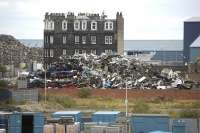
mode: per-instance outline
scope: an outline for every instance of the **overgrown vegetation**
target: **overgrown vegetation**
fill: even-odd
[[[198,110],[185,109],[179,112],[179,117],[184,118],[199,118],[200,116],[200,111]]]
[[[149,105],[144,101],[140,100],[136,102],[134,106],[133,104],[133,108],[132,112],[135,113],[148,113],[150,109]]]
[[[79,90],[78,93],[78,97],[81,98],[89,98],[91,95],[91,91],[87,88],[83,88]]]
[[[6,81],[2,80],[0,80],[0,89],[5,89],[7,86],[8,85]]]

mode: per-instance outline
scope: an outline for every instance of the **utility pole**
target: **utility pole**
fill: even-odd
[[[46,103],[46,98],[47,94],[46,81],[46,67],[44,71],[45,71],[45,105]]]

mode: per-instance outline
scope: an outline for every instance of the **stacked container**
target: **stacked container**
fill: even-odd
[[[172,132],[175,133],[186,133],[186,126],[184,121],[180,120],[174,120],[173,123],[172,128]]]
[[[169,116],[167,115],[150,114],[134,114],[131,119],[132,127],[132,133],[148,133],[154,131],[165,131],[165,132],[169,131]]]
[[[92,122],[99,122],[110,123],[114,123],[119,116],[120,116],[120,112],[118,111],[99,111],[92,114]]]

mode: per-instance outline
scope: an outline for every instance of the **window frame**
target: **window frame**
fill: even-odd
[[[97,29],[97,22],[95,21],[91,21],[91,29],[92,31],[96,31]],[[92,27],[95,26],[95,28]],[[93,26],[93,24],[94,24],[94,25]]]
[[[51,34],[49,39],[51,40],[49,41],[51,45],[52,44],[54,43],[54,36],[52,35]]]
[[[68,22],[65,20],[63,20],[62,23],[62,30],[65,31],[67,30],[67,26]],[[65,23],[65,28],[64,26]]]
[[[96,44],[97,38],[96,36],[92,35],[90,38],[91,44]]]
[[[87,36],[82,36],[82,44],[86,44],[86,39],[87,41],[86,37]]]
[[[81,24],[82,31],[83,30],[87,30],[87,21],[85,20],[83,20]],[[85,26],[84,27],[84,25],[85,25]]]
[[[80,44],[80,36],[79,35],[75,35],[74,38],[74,43],[76,44]]]
[[[63,36],[63,44],[66,44],[67,42],[67,37],[65,36]]]
[[[76,31],[80,30],[80,21],[76,20],[74,22],[74,30]],[[77,25],[76,26],[76,24],[77,24]],[[76,27],[77,26],[79,27]]]

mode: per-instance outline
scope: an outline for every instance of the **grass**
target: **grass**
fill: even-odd
[[[34,111],[51,112],[61,110],[114,110],[125,111],[125,100],[123,99],[115,99],[111,97],[92,96],[89,94],[85,94],[88,96],[77,96],[71,97],[67,95],[61,95],[63,96],[58,95],[50,94],[47,95],[47,103],[44,103],[44,95],[40,93],[39,99],[39,103],[27,103],[13,104],[13,106],[19,107],[23,110],[30,111]],[[128,106],[128,112],[133,113],[149,113],[164,114],[168,114],[172,117],[176,118],[177,117],[195,117],[200,116],[200,104],[200,100],[178,100],[170,98],[160,97],[154,97],[156,98],[148,99],[133,99],[135,98],[129,99]]]

